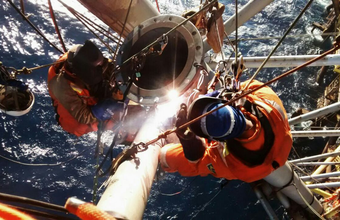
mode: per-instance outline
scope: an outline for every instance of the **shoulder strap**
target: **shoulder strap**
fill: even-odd
[[[251,150],[244,148],[240,142],[234,139],[227,140],[227,145],[230,152],[232,154],[246,165],[250,167],[256,166],[262,164],[273,145],[275,139],[275,135],[273,131],[269,121],[263,113],[259,110],[258,106],[247,101],[244,106],[248,112],[247,108],[250,109],[252,114],[256,115],[261,124],[261,125],[264,130],[265,137],[263,146],[258,150]],[[250,105],[246,103],[250,103]]]

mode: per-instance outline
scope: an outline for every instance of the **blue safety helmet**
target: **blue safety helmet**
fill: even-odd
[[[246,120],[242,112],[238,109],[232,106],[226,105],[208,115],[193,123],[189,125],[190,130],[200,137],[202,137],[215,140],[222,141],[240,136],[245,130],[246,124]],[[225,104],[225,100],[220,99],[212,97],[203,97],[197,99],[189,106],[188,115],[188,120],[190,121],[200,116],[221,106]]]

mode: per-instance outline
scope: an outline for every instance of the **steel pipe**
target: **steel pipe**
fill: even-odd
[[[319,55],[294,55],[292,56],[273,56],[269,59],[264,67],[265,68],[290,67],[295,67],[300,65],[311,59],[312,59],[318,56]],[[340,55],[338,54],[330,54],[332,55],[328,55],[321,59],[316,61],[309,65],[307,66],[325,66],[338,65],[340,62]],[[267,57],[243,57],[244,64],[246,68],[258,68],[266,58]],[[235,58],[230,58],[229,63],[233,62]]]
[[[327,106],[307,113],[290,119],[288,121],[290,126],[307,120],[316,118],[330,113],[336,112],[340,110],[340,102],[338,102]]]
[[[328,165],[340,165],[340,162],[300,162],[295,164],[298,166],[313,166]]]
[[[306,157],[298,159],[288,161],[288,162],[293,163],[304,162],[317,160],[330,157],[340,155],[340,152],[331,152],[333,153],[328,153],[316,155],[308,157]]]
[[[310,130],[306,131],[291,131],[292,136],[295,137],[335,137],[340,136],[340,130],[323,130],[317,131],[313,130]]]
[[[340,182],[333,182],[331,183],[326,183],[310,184],[306,186],[310,189],[318,188],[322,189],[325,188],[340,187]]]
[[[340,172],[333,172],[331,173],[327,173],[315,175],[308,176],[304,176],[300,177],[302,179],[300,180],[307,181],[315,179],[326,178],[332,177],[339,176],[340,176]]]

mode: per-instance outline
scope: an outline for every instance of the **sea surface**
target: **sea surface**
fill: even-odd
[[[48,92],[46,83],[48,68],[41,68],[28,75],[21,75],[17,77],[27,83],[35,95],[35,103],[33,108],[28,114],[21,117],[12,117],[0,112],[0,138],[1,142],[0,155],[0,169],[1,175],[0,192],[31,198],[60,205],[64,205],[67,198],[75,196],[87,202],[92,202],[93,181],[95,166],[94,152],[96,143],[96,133],[91,133],[80,138],[76,138],[62,130],[55,121],[55,115]],[[266,219],[267,215],[249,185],[240,181],[231,181],[221,190],[222,180],[210,177],[185,178],[177,174],[167,174],[164,178],[154,183],[143,219],[240,219],[255,220]],[[53,48],[29,26],[7,1],[0,1],[0,60],[5,66],[20,69],[24,67],[30,68],[54,62],[61,54]],[[307,67],[271,85],[281,98],[289,114],[300,108],[315,109],[317,98],[321,96],[324,88],[335,76],[330,67],[324,80],[319,86],[315,80],[318,67]],[[297,0],[274,0],[271,4],[240,28],[238,32],[239,38],[279,37],[284,33],[305,5],[307,1]],[[330,4],[331,0],[315,0],[274,55],[311,55],[319,53],[330,48],[331,41],[322,42],[319,31],[311,32],[313,22],[324,22],[325,7]],[[89,38],[100,46],[100,42],[57,1],[52,1],[64,41],[68,48],[74,44],[82,44]],[[47,1],[24,0],[26,13],[30,14],[30,19],[53,43],[60,45],[49,14]],[[243,56],[267,56],[279,39],[256,40],[241,40],[238,47]],[[200,0],[158,0],[161,13],[180,14],[184,11],[199,5]],[[325,141],[321,138],[312,140],[307,139],[293,144],[301,155],[310,155],[320,152]],[[263,81],[269,80],[285,72],[289,68],[268,68],[261,71],[256,79]],[[223,0],[226,8],[223,18],[228,19],[235,11],[235,1]],[[270,201],[280,219],[290,219],[281,206],[276,201]],[[64,1],[80,10],[84,10],[84,15],[92,16],[74,1]],[[108,132],[104,134],[104,140],[107,146],[112,139],[112,133]],[[229,56],[231,49],[225,46],[225,54]],[[119,146],[113,153],[116,155],[123,149]],[[24,163],[20,164],[4,159],[4,157]],[[240,7],[249,1],[238,0]],[[250,69],[247,77],[253,74],[255,69]],[[13,2],[19,7],[21,2],[17,0]],[[163,194],[179,193],[172,196]],[[99,183],[104,182],[106,178],[102,178]],[[69,161],[60,165],[54,164]]]

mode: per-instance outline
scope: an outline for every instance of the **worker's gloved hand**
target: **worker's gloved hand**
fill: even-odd
[[[177,115],[176,123],[175,125],[177,128],[184,124],[188,122],[187,115],[187,106],[183,103],[182,102],[181,107]],[[195,136],[194,133],[189,130],[188,127],[184,127],[186,128],[178,129],[176,132],[177,135],[179,139],[187,140],[191,139]]]
[[[117,101],[113,99],[106,99],[102,101],[91,107],[91,110],[93,114],[98,120],[103,121],[104,121],[111,118],[114,114],[119,114],[124,109],[125,105],[125,103]]]
[[[7,79],[6,83],[8,86],[15,87],[20,91],[26,91],[28,89],[28,85],[27,85],[23,82],[18,80],[12,79],[8,80]]]

